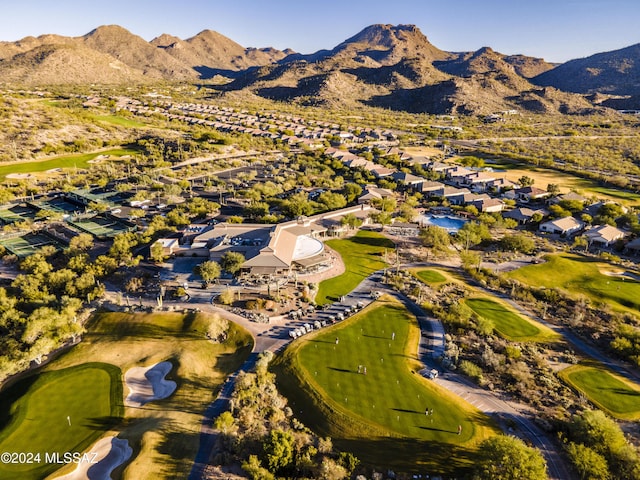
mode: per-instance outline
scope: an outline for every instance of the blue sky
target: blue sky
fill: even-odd
[[[449,51],[468,51],[487,46],[507,55],[520,53],[558,62],[625,47],[640,42],[640,29],[636,26],[640,16],[640,2],[636,0],[326,0],[319,1],[301,0],[103,0],[96,2],[80,0],[11,0],[3,4],[0,16],[0,40],[14,41],[29,35],[52,33],[79,37],[100,25],[117,24],[148,40],[165,32],[186,39],[205,29],[216,30],[244,46],[290,48],[302,53],[310,53],[323,48],[330,49],[372,23],[416,24],[436,47]]]

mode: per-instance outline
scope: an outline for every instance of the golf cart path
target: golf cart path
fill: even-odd
[[[259,353],[266,351],[277,352],[283,349],[291,340],[287,330],[331,313],[323,311],[313,314],[311,319],[297,320],[281,319],[277,325],[260,324],[211,305],[205,305],[203,310],[217,313],[249,330],[254,338],[254,347],[250,356],[240,369],[228,378],[223,385],[217,398],[206,410],[202,424],[200,446],[189,480],[202,480],[217,439],[217,433],[213,427],[216,417],[228,409],[236,378],[240,371],[249,371],[254,367]],[[523,406],[499,398],[495,393],[482,389],[462,376],[449,372],[440,375],[434,382],[470,403],[484,413],[495,418],[503,427],[508,420],[517,426],[517,431],[507,429],[507,433],[518,435],[528,440],[541,451],[547,463],[550,479],[565,480],[573,478],[558,453],[559,447],[551,438],[536,425],[532,418],[532,412],[523,410]],[[437,361],[443,356],[445,347],[445,332],[442,323],[435,318],[427,316],[421,308],[406,297],[379,284],[374,278],[380,278],[381,272],[376,272],[365,279],[339,303],[342,308],[370,298],[370,292],[375,290],[397,297],[417,318],[422,333],[418,348],[418,357],[426,366],[433,367],[438,365]],[[186,308],[194,305],[185,304]]]
[[[540,450],[547,463],[549,478],[556,480],[565,480],[573,478],[559,454],[560,445],[538,426],[533,419],[534,412],[523,405],[502,399],[495,393],[481,388],[463,376],[450,371],[442,372],[432,381],[473,405],[485,414],[494,418],[505,432],[529,441]],[[421,335],[418,349],[418,358],[426,366],[431,368],[438,367],[445,350],[445,331],[442,323],[434,317],[426,315],[422,309],[407,297],[397,292],[390,292],[395,296],[416,316],[421,331]],[[508,421],[517,426],[517,430],[506,427]]]

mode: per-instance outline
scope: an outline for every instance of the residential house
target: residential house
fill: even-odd
[[[559,202],[564,200],[569,201],[577,201],[582,202],[584,203],[587,199],[581,195],[580,195],[575,192],[568,192],[568,193],[554,197],[554,198],[550,199],[549,203],[554,204],[558,204]]]
[[[501,200],[493,198],[487,198],[485,199],[476,200],[471,204],[474,206],[481,212],[489,213],[500,212],[504,209],[504,204]]]
[[[530,222],[536,213],[540,213],[544,217],[548,215],[548,211],[541,209],[534,210],[523,206],[522,208],[516,208],[512,210],[505,212],[502,214],[504,218],[510,218],[516,220],[520,224],[525,224]]]
[[[587,238],[590,246],[593,245],[603,248],[609,247],[618,240],[622,239],[627,234],[622,230],[610,225],[598,225],[600,226],[595,226],[587,230],[584,234]]]
[[[493,174],[486,172],[474,172],[466,176],[465,185],[469,186],[470,190],[474,192],[484,192],[490,189],[488,188],[497,180]]]
[[[416,190],[422,193],[428,197],[434,196],[438,196],[436,192],[442,191],[445,186],[442,182],[432,181],[425,180],[420,184],[416,186]]]
[[[426,181],[426,179],[412,174],[399,171],[397,171],[391,175],[394,180],[404,185],[409,186],[415,189],[421,184]]]
[[[528,186],[517,189],[514,191],[516,200],[525,203],[529,203],[537,200],[541,200],[549,196],[549,193],[539,188],[532,186]]]
[[[362,195],[358,199],[358,204],[369,204],[373,200],[391,197],[395,194],[389,189],[380,188],[374,185],[367,185],[364,189]]]
[[[391,177],[397,170],[381,166],[376,166],[376,167],[370,170],[369,171],[377,178]]]
[[[625,246],[624,253],[632,255],[636,255],[640,254],[640,238],[637,238],[627,243]]]
[[[540,224],[539,229],[540,231],[553,234],[570,235],[584,229],[585,224],[571,216],[553,220]]]

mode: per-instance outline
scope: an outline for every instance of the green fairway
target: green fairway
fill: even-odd
[[[42,368],[40,373],[0,393],[0,446],[6,451],[31,451],[47,444],[49,450],[80,451],[108,431],[128,440],[135,453],[122,474],[122,480],[185,478],[189,475],[198,448],[203,414],[228,376],[239,368],[249,355],[253,345],[250,334],[235,324],[230,322],[225,342],[213,342],[206,334],[219,324],[215,316],[202,313],[162,313],[144,314],[100,313],[93,317],[81,342]],[[177,388],[168,398],[148,403],[141,408],[124,407],[125,419],[121,420],[124,396],[129,393],[121,378],[132,367],[147,367],[162,361],[169,361],[173,367],[166,378],[176,382]],[[107,364],[104,369],[116,376],[117,393],[111,392],[118,401],[110,401],[108,377],[94,366]],[[9,408],[13,405],[27,405],[22,422],[9,417]],[[47,415],[40,429],[31,422],[38,419],[34,413],[42,411]],[[23,473],[15,477],[6,477],[0,469],[0,478],[41,479],[44,475],[30,476]],[[55,473],[69,473],[75,465],[70,464]],[[115,404],[120,410],[113,414],[107,409]],[[66,415],[70,415],[73,430],[69,430]],[[53,471],[63,466],[54,465]],[[90,368],[89,374],[81,373]]]
[[[564,370],[559,373],[560,378],[577,390],[581,392],[594,404],[614,417],[623,420],[640,420],[640,386],[625,380],[614,374],[601,365],[591,362],[587,364],[575,365]]]
[[[147,128],[149,125],[136,120],[131,119],[116,115],[92,115],[92,118],[97,121],[111,124],[129,128]]]
[[[640,307],[640,282],[619,275],[615,276],[605,275],[602,271],[620,270],[619,268],[589,258],[567,254],[547,255],[545,263],[523,267],[506,274],[507,277],[535,287],[560,288],[572,294],[587,295],[594,303],[610,305],[615,310],[636,312]]]
[[[494,322],[496,332],[501,336],[509,340],[516,341],[547,341],[558,336],[551,330],[537,323],[527,319],[519,315],[508,308],[504,305],[488,298],[470,298],[465,300],[465,303],[478,315]]]
[[[60,465],[46,461],[46,453],[81,452],[95,441],[110,424],[116,423],[123,417],[121,370],[115,366],[102,363],[88,363],[79,366],[45,373],[22,380],[3,393],[0,402],[0,452],[32,452],[40,455],[39,460],[32,463],[10,464],[0,462],[0,479],[38,479],[58,469]]]
[[[442,283],[447,281],[447,278],[438,271],[431,269],[423,269],[419,270],[414,271],[415,276],[425,283],[430,284],[437,284]]]
[[[45,160],[34,161],[3,164],[0,168],[0,179],[5,179],[6,175],[13,173],[31,173],[46,172],[47,170],[60,168],[64,169],[71,168],[81,168],[85,169],[91,167],[89,161],[93,160],[102,155],[106,155],[114,157],[120,157],[135,154],[137,151],[130,149],[113,149],[111,150],[82,154],[65,155]]]
[[[363,280],[372,273],[387,266],[384,257],[386,252],[393,256],[394,243],[381,234],[366,230],[361,230],[354,236],[346,239],[332,240],[327,241],[326,244],[337,252],[341,257],[345,265],[345,272],[341,275],[321,282],[315,301],[321,305],[335,301],[341,296],[350,292]]]
[[[332,328],[322,330],[293,343],[276,366],[279,383],[288,395],[296,410],[302,410],[303,421],[323,435],[330,435],[336,444],[347,448],[365,463],[374,466],[391,466],[402,471],[414,470],[423,466],[433,472],[450,472],[468,466],[468,457],[476,442],[495,432],[489,419],[464,401],[417,374],[422,367],[415,354],[420,334],[415,318],[397,300],[385,300],[377,302],[349,320]],[[433,415],[425,415],[426,408],[433,410]],[[457,434],[458,424],[462,426],[462,434]]]

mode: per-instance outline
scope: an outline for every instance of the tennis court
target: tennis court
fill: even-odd
[[[50,236],[39,233],[30,233],[22,236],[0,239],[0,245],[4,246],[7,250],[9,252],[21,258],[23,258],[37,252],[37,250],[47,245],[52,245],[56,247],[56,249],[61,249],[62,245]]]
[[[53,211],[63,213],[72,213],[83,210],[83,207],[81,207],[68,201],[63,198],[53,198],[34,204],[39,208]]]
[[[83,231],[92,235],[97,238],[103,239],[108,238],[112,238],[121,233],[134,230],[136,226],[129,225],[123,222],[111,218],[107,218],[100,216],[96,216],[89,219],[85,219],[76,221],[69,222],[69,224]]]
[[[28,220],[32,220],[35,218],[36,210],[28,206],[22,205],[17,205],[7,209],[0,210],[0,222],[7,225],[15,223],[23,222]]]

